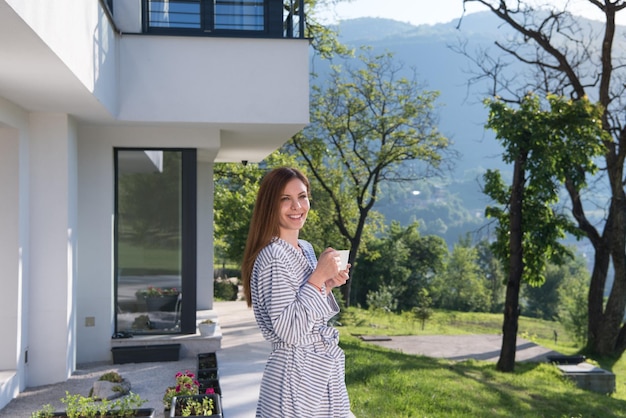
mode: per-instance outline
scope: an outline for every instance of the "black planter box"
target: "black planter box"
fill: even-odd
[[[210,353],[202,353],[198,354],[198,369],[207,369],[218,368],[217,362],[217,358],[216,353],[212,352]]]
[[[216,368],[213,368],[209,369],[199,369],[197,373],[197,378],[200,379],[217,379],[219,378],[218,373],[218,369]]]
[[[116,364],[154,362],[177,361],[179,360],[181,344],[164,344],[162,345],[148,345],[138,346],[114,347],[111,349],[113,356],[113,363]]]

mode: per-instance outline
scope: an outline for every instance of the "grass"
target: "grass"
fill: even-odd
[[[180,253],[178,250],[157,248],[145,248],[129,244],[121,241],[118,248],[118,267],[126,274],[175,274],[180,273]]]
[[[497,314],[436,312],[423,328],[407,314],[399,315],[349,308],[341,318],[341,345],[346,353],[346,379],[353,412],[358,418],[377,417],[560,417],[626,417],[626,359],[611,362],[594,359],[604,368],[616,373],[617,392],[610,396],[579,389],[571,382],[563,378],[557,368],[546,363],[516,363],[515,373],[502,373],[495,370],[495,363],[471,360],[460,362],[404,354],[363,342],[355,335],[411,335],[500,333],[502,316]],[[520,318],[520,335],[564,354],[573,354],[578,350],[558,323],[527,318]],[[559,337],[554,341],[554,330]]]

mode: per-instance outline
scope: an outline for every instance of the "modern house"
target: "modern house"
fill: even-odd
[[[0,0],[0,303],[0,409],[25,388],[66,381],[78,364],[113,361],[112,348],[123,341],[148,342],[201,338],[196,335],[196,312],[213,308],[213,165],[218,162],[260,161],[308,123],[309,43],[303,36],[303,1],[259,0]]]

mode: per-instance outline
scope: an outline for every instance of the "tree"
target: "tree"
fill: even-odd
[[[468,241],[463,240],[459,243],[454,245],[453,251],[447,259],[444,272],[434,278],[430,286],[434,304],[438,308],[468,312],[483,312],[489,309],[490,303],[489,292],[486,285],[486,281],[480,276],[480,268],[477,262],[477,253],[476,248],[470,246]]]
[[[482,240],[476,245],[477,255],[477,262],[483,276],[487,281],[487,287],[490,293],[490,299],[491,305],[489,309],[490,312],[502,312],[503,307],[505,283],[503,266],[501,262],[494,254],[487,240]]]
[[[431,317],[433,312],[431,308],[432,304],[432,299],[429,295],[428,290],[424,288],[419,291],[417,302],[417,306],[413,308],[412,312],[416,319],[420,320],[421,324],[421,329],[424,330],[426,321]]]
[[[440,169],[443,152],[448,146],[448,140],[437,131],[434,112],[436,92],[420,90],[415,80],[402,77],[402,65],[394,63],[391,54],[372,56],[363,54],[359,58],[361,66],[356,68],[349,62],[343,66],[334,66],[326,84],[312,86],[311,109],[311,122],[303,131],[292,138],[290,144],[299,155],[311,176],[315,189],[324,193],[329,217],[350,245],[351,274],[359,267],[354,264],[373,207],[379,197],[381,184],[390,181],[410,181],[426,177]],[[346,303],[350,304],[351,279],[342,289]],[[404,162],[416,162],[411,166]]]
[[[594,106],[588,100],[570,101],[553,95],[546,97],[551,109],[544,111],[538,96],[527,95],[516,110],[497,99],[486,101],[490,109],[487,126],[496,132],[496,138],[504,144],[503,161],[513,164],[513,177],[511,186],[505,185],[498,171],[488,170],[484,176],[484,192],[494,200],[497,205],[486,208],[486,216],[496,219],[496,240],[492,246],[494,252],[508,268],[508,275],[504,314],[502,349],[497,365],[498,370],[506,372],[514,371],[517,330],[518,326],[520,285],[523,279],[532,285],[540,285],[545,281],[544,270],[548,260],[559,264],[572,253],[559,241],[568,233],[576,234],[572,221],[566,216],[556,210],[559,186],[567,180],[572,182],[574,187],[579,189],[585,184],[584,172],[593,172],[596,168],[592,158],[601,152],[602,148],[597,139],[602,132],[599,120],[602,110],[600,106]]]
[[[624,93],[626,86],[626,57],[619,52],[624,48],[616,43],[619,34],[615,16],[626,8],[626,0],[588,0],[589,5],[596,8],[605,19],[599,30],[591,24],[586,25],[567,11],[553,5],[550,10],[536,8],[530,1],[482,0],[463,0],[463,3],[477,2],[483,5],[518,35],[497,41],[496,45],[503,54],[503,59],[487,52],[474,58],[482,76],[491,80],[494,94],[499,94],[511,101],[519,100],[529,89],[542,94],[549,92],[583,101],[587,96],[595,98],[604,109],[600,119],[606,135],[601,138],[604,144],[604,159],[603,184],[593,187],[608,190],[607,202],[589,201],[590,190],[577,188],[575,183],[567,179],[565,184],[571,203],[571,210],[579,230],[587,237],[595,252],[588,296],[588,334],[586,351],[591,354],[619,357],[626,349],[626,326],[623,321],[626,304],[626,216],[623,203],[626,199],[624,176],[624,164],[626,156],[626,97]],[[513,77],[506,75],[507,58],[521,65]],[[604,293],[609,271],[614,271],[613,284],[605,304]],[[593,213],[599,207],[606,207],[603,222],[594,222]]]
[[[562,319],[561,313],[569,313],[569,307],[564,306],[571,300],[580,297],[577,292],[581,285],[586,285],[588,281],[588,271],[584,262],[584,259],[575,253],[575,249],[571,248],[571,252],[575,257],[566,259],[562,265],[557,265],[549,263],[546,267],[545,281],[543,285],[539,286],[526,286],[523,290],[524,307],[523,310],[525,316],[536,317],[551,321]],[[586,319],[586,311],[584,315]]]
[[[549,263],[546,267],[544,284],[538,285],[530,285],[526,286],[522,289],[522,293],[524,301],[522,310],[525,316],[539,318],[550,321],[558,319],[559,301],[560,301],[559,292],[567,273],[565,266],[561,266]]]
[[[421,236],[416,222],[404,228],[397,222],[392,222],[389,228],[385,230],[381,236],[374,240],[367,240],[364,250],[360,252],[357,261],[360,267],[357,281],[355,281],[353,289],[353,300],[359,304],[366,303],[369,308],[368,294],[385,288],[384,292],[390,292],[394,303],[394,310],[405,311],[414,308],[419,298],[419,292],[426,287],[431,279],[443,270],[444,259],[447,254],[447,248],[445,242],[442,238],[433,235]]]
[[[589,274],[585,264],[585,260],[579,257],[565,267],[566,274],[562,283],[558,290],[559,298],[559,304],[558,317],[568,333],[578,342],[585,345],[587,336],[587,322],[588,318],[586,293],[589,287]]]

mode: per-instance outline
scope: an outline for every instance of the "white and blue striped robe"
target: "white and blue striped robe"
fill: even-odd
[[[345,384],[345,370],[344,353],[338,346],[338,331],[328,325],[328,321],[340,311],[332,292],[326,297],[307,281],[318,263],[311,244],[299,239],[300,251],[282,239],[277,238],[259,252],[251,276],[251,293],[255,318],[265,339],[271,342],[273,347],[263,374],[256,414],[257,418],[282,418],[347,417],[352,416]]]

